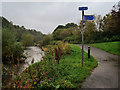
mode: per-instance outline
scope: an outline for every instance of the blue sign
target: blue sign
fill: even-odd
[[[79,7],[79,10],[87,10],[89,8],[87,7]]]
[[[93,20],[94,19],[94,15],[84,15],[84,20]]]

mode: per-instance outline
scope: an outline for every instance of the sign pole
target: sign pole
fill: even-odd
[[[83,55],[84,57],[84,51],[83,53],[84,49],[84,24],[83,26],[84,22],[84,10],[82,10],[82,68],[83,66],[83,57],[84,59]]]
[[[93,20],[94,19],[94,15],[84,15],[84,10],[87,10],[89,8],[87,7],[79,7],[79,10],[82,11],[82,68],[83,66],[84,53],[84,20]]]

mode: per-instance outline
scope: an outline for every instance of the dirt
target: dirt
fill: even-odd
[[[85,81],[85,82],[82,83],[82,88],[118,88],[118,56],[116,55],[111,54],[100,49],[90,46],[90,53],[98,62],[98,67],[95,68],[92,73]],[[88,46],[90,45],[84,45],[84,49],[87,53],[88,51]],[[82,47],[82,45],[78,44],[77,44],[81,49]]]

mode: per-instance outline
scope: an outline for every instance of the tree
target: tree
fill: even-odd
[[[15,38],[15,34],[11,32],[11,31],[7,29],[3,29],[2,32],[2,56],[3,60],[2,58],[3,62],[7,62],[7,61],[15,63],[14,62],[18,59],[16,58],[20,58],[22,54],[24,49],[22,48],[22,44],[21,46],[19,42],[19,44],[17,43]]]
[[[58,25],[58,28],[57,26],[53,33],[59,29],[64,29],[66,27],[62,25]]]
[[[78,31],[78,25],[73,23],[67,23],[65,26],[61,25],[60,25],[54,30],[53,35],[53,39],[56,40],[64,40],[64,39],[73,35],[73,32],[74,34],[77,29]]]
[[[6,29],[3,29],[2,32],[2,56],[4,59],[3,58],[4,61],[2,62],[5,62],[5,60],[9,60],[10,62],[10,57],[11,57],[13,53],[13,49],[15,41],[15,36],[16,35],[12,34],[13,33]]]
[[[96,32],[96,27],[94,21],[86,21],[85,24],[84,31],[85,37],[85,41],[88,42],[93,42],[95,38],[94,36],[95,30]]]
[[[97,31],[102,30],[102,20],[103,20],[101,15],[95,15],[95,22]]]
[[[77,27],[77,24],[71,23],[67,23],[65,26],[65,28]]]
[[[25,47],[33,45],[33,41],[34,39],[33,35],[32,35],[29,33],[23,33],[22,36],[22,42],[21,40],[22,43]]]
[[[104,25],[103,30],[103,36],[110,39],[111,38],[115,36],[119,37],[120,29],[119,25],[120,23],[120,18],[119,20],[120,14],[120,3],[117,4],[119,5],[114,5],[112,10],[111,13],[110,13],[105,16],[104,15],[103,22]]]
[[[72,23],[68,23],[64,26],[65,25],[58,25],[58,26],[54,31],[54,32],[58,30],[59,29],[67,29],[73,27],[77,27],[77,24]]]
[[[13,54],[15,59],[17,60],[17,63],[19,63],[19,59],[20,59],[24,51],[24,48],[20,42],[15,42],[14,45],[14,54]]]
[[[42,42],[41,43],[42,46],[45,46],[49,44],[51,40],[51,35],[49,34],[50,35],[45,35],[43,38]]]
[[[119,27],[120,23],[120,0],[117,5],[114,5],[112,10],[111,13],[112,27],[111,28],[112,32],[110,32],[114,35],[119,35],[120,31],[120,25]]]

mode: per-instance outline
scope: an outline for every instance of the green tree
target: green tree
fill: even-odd
[[[109,38],[109,39],[114,36],[119,36],[120,30],[119,23],[120,25],[120,18],[119,20],[120,16],[120,3],[119,1],[118,5],[114,5],[112,11],[108,14],[105,16],[104,15],[103,22],[104,25],[103,30],[103,36]]]
[[[14,55],[13,53],[15,60],[16,58],[17,62],[18,64],[20,59],[21,58],[24,51],[24,48],[20,42],[15,42],[14,45]]]
[[[12,53],[12,48],[14,44],[15,40],[15,38],[14,34],[12,34],[9,30],[5,29],[3,29],[2,32],[2,55],[3,59],[2,59],[4,63],[7,59],[10,61],[10,58],[13,52]]]
[[[22,36],[22,42],[21,40],[22,43],[25,47],[33,45],[33,42],[34,38],[32,34],[28,33],[23,33]]]
[[[94,21],[86,21],[85,24],[84,30],[85,38],[85,42],[94,42],[95,37],[94,36],[95,30],[96,32],[96,27]]]
[[[18,44],[17,43],[15,38],[15,34],[9,30],[7,29],[3,29],[2,32],[2,56],[3,60],[2,58],[3,62],[8,62],[6,61],[13,62],[14,63],[17,59],[17,57],[20,58],[22,54],[24,49],[23,50],[22,45]]]
[[[77,24],[71,23],[67,23],[65,26],[65,28],[77,27]]]
[[[61,33],[63,29],[57,29],[57,30],[53,32],[53,39],[56,40],[62,40],[62,35],[59,33]]]
[[[50,42],[52,38],[53,37],[49,34],[50,35],[45,35],[42,40],[41,45],[44,46],[48,45]]]

